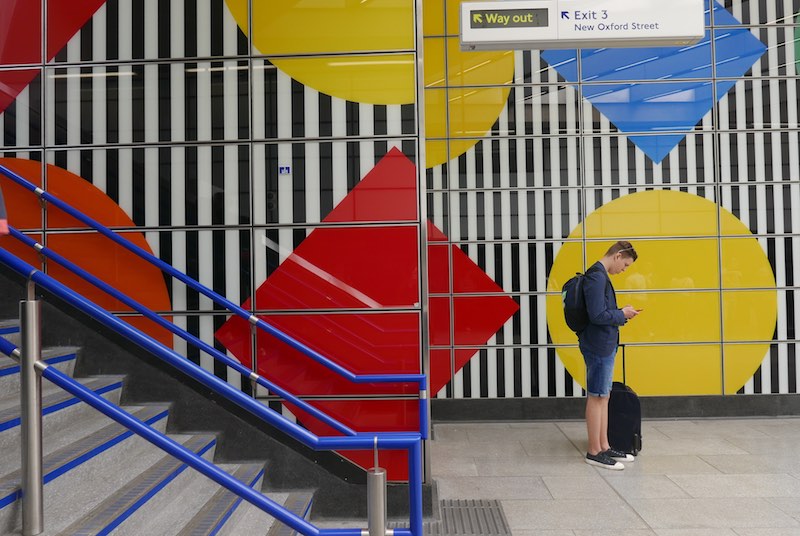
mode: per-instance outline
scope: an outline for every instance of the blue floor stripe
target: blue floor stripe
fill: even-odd
[[[211,531],[208,536],[216,536],[218,533],[240,505],[244,498],[238,497],[238,498],[218,523]],[[254,479],[249,483],[249,487],[253,488],[256,483],[264,474],[264,469],[262,468],[256,475]]]
[[[97,533],[97,536],[104,536],[109,534],[132,515],[141,507],[185,470],[189,466],[185,464],[181,464],[180,466],[142,497],[127,509],[107,526]],[[216,439],[212,439],[207,445],[197,452],[200,457],[216,444]]]
[[[57,356],[42,360],[49,365],[53,365],[72,360],[76,359],[76,353],[72,353],[61,356]],[[18,374],[20,371],[19,365],[14,365],[8,368],[0,369],[0,377],[2,377],[14,374]]]
[[[78,398],[72,397],[56,404],[43,408],[42,413],[43,416],[48,415],[65,408],[78,404],[80,401]],[[0,432],[19,426],[22,418],[18,417],[5,422],[0,423]],[[96,394],[101,395],[114,390],[122,388],[122,382],[117,382],[98,389],[94,391]]]
[[[84,462],[105,451],[134,434],[130,431],[126,430],[125,432],[98,446],[81,456],[72,460],[65,464],[44,475],[43,482],[46,484]],[[6,497],[0,498],[0,509],[16,501],[21,498],[21,490],[17,489]],[[153,424],[164,418],[168,415],[169,410],[165,410],[144,421],[148,426]]]
[[[47,483],[95,456],[98,455],[116,445],[135,434],[129,430],[128,430],[109,441],[95,448],[61,467],[54,470],[50,473],[44,475],[44,483]],[[168,409],[143,422],[150,425],[164,418],[168,415]]]

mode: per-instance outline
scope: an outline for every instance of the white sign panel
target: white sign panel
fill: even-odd
[[[511,0],[495,2],[462,2],[461,7],[461,45],[463,50],[577,48],[671,46],[683,46],[696,43],[704,37],[704,0],[552,0]]]

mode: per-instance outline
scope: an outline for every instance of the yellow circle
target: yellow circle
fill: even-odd
[[[609,246],[619,239],[630,239],[640,257],[626,272],[611,277],[620,307],[630,304],[643,312],[620,329],[620,341],[626,344],[627,383],[641,395],[734,394],[750,379],[769,350],[777,319],[777,298],[774,273],[762,248],[744,224],[728,211],[705,199],[688,193],[664,190],[640,192],[622,197],[599,208],[568,236],[575,242],[566,242],[558,252],[548,279],[548,290],[559,293],[548,295],[546,302],[548,326],[554,344],[575,346],[558,348],[557,352],[568,371],[581,385],[585,386],[585,370],[582,357],[577,348],[577,337],[565,324],[560,294],[562,284],[585,266],[581,238],[586,238],[586,267],[601,258]],[[621,360],[618,352],[615,380],[621,378]]]
[[[350,101],[371,104],[411,104],[416,100],[414,55],[410,54],[354,55],[338,55],[344,52],[378,52],[414,50],[414,25],[413,2],[406,0],[316,2],[306,8],[299,1],[272,2],[253,0],[253,44],[278,68],[292,78],[325,94]],[[463,154],[491,129],[507,102],[514,71],[514,56],[512,52],[461,52],[457,38],[447,37],[434,29],[444,30],[444,1],[424,2],[425,34],[439,34],[424,40],[424,59],[426,138],[455,138],[446,143],[433,141],[426,144],[426,165],[431,168]],[[241,30],[248,34],[247,0],[225,0]],[[459,2],[447,2],[447,16],[450,27],[459,18]],[[313,57],[281,57],[300,54],[317,56]]]

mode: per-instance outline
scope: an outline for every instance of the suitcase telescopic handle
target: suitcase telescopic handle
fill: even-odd
[[[622,366],[623,380],[623,384],[627,386],[626,375],[625,353],[625,344],[620,344],[620,346],[622,350]]]

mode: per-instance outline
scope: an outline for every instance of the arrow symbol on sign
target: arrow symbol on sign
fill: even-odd
[[[564,19],[569,19],[569,12],[567,11],[562,11],[561,14],[561,18]]]
[[[483,23],[482,14],[478,13],[474,13],[476,14],[473,14],[473,22],[476,23]]]

